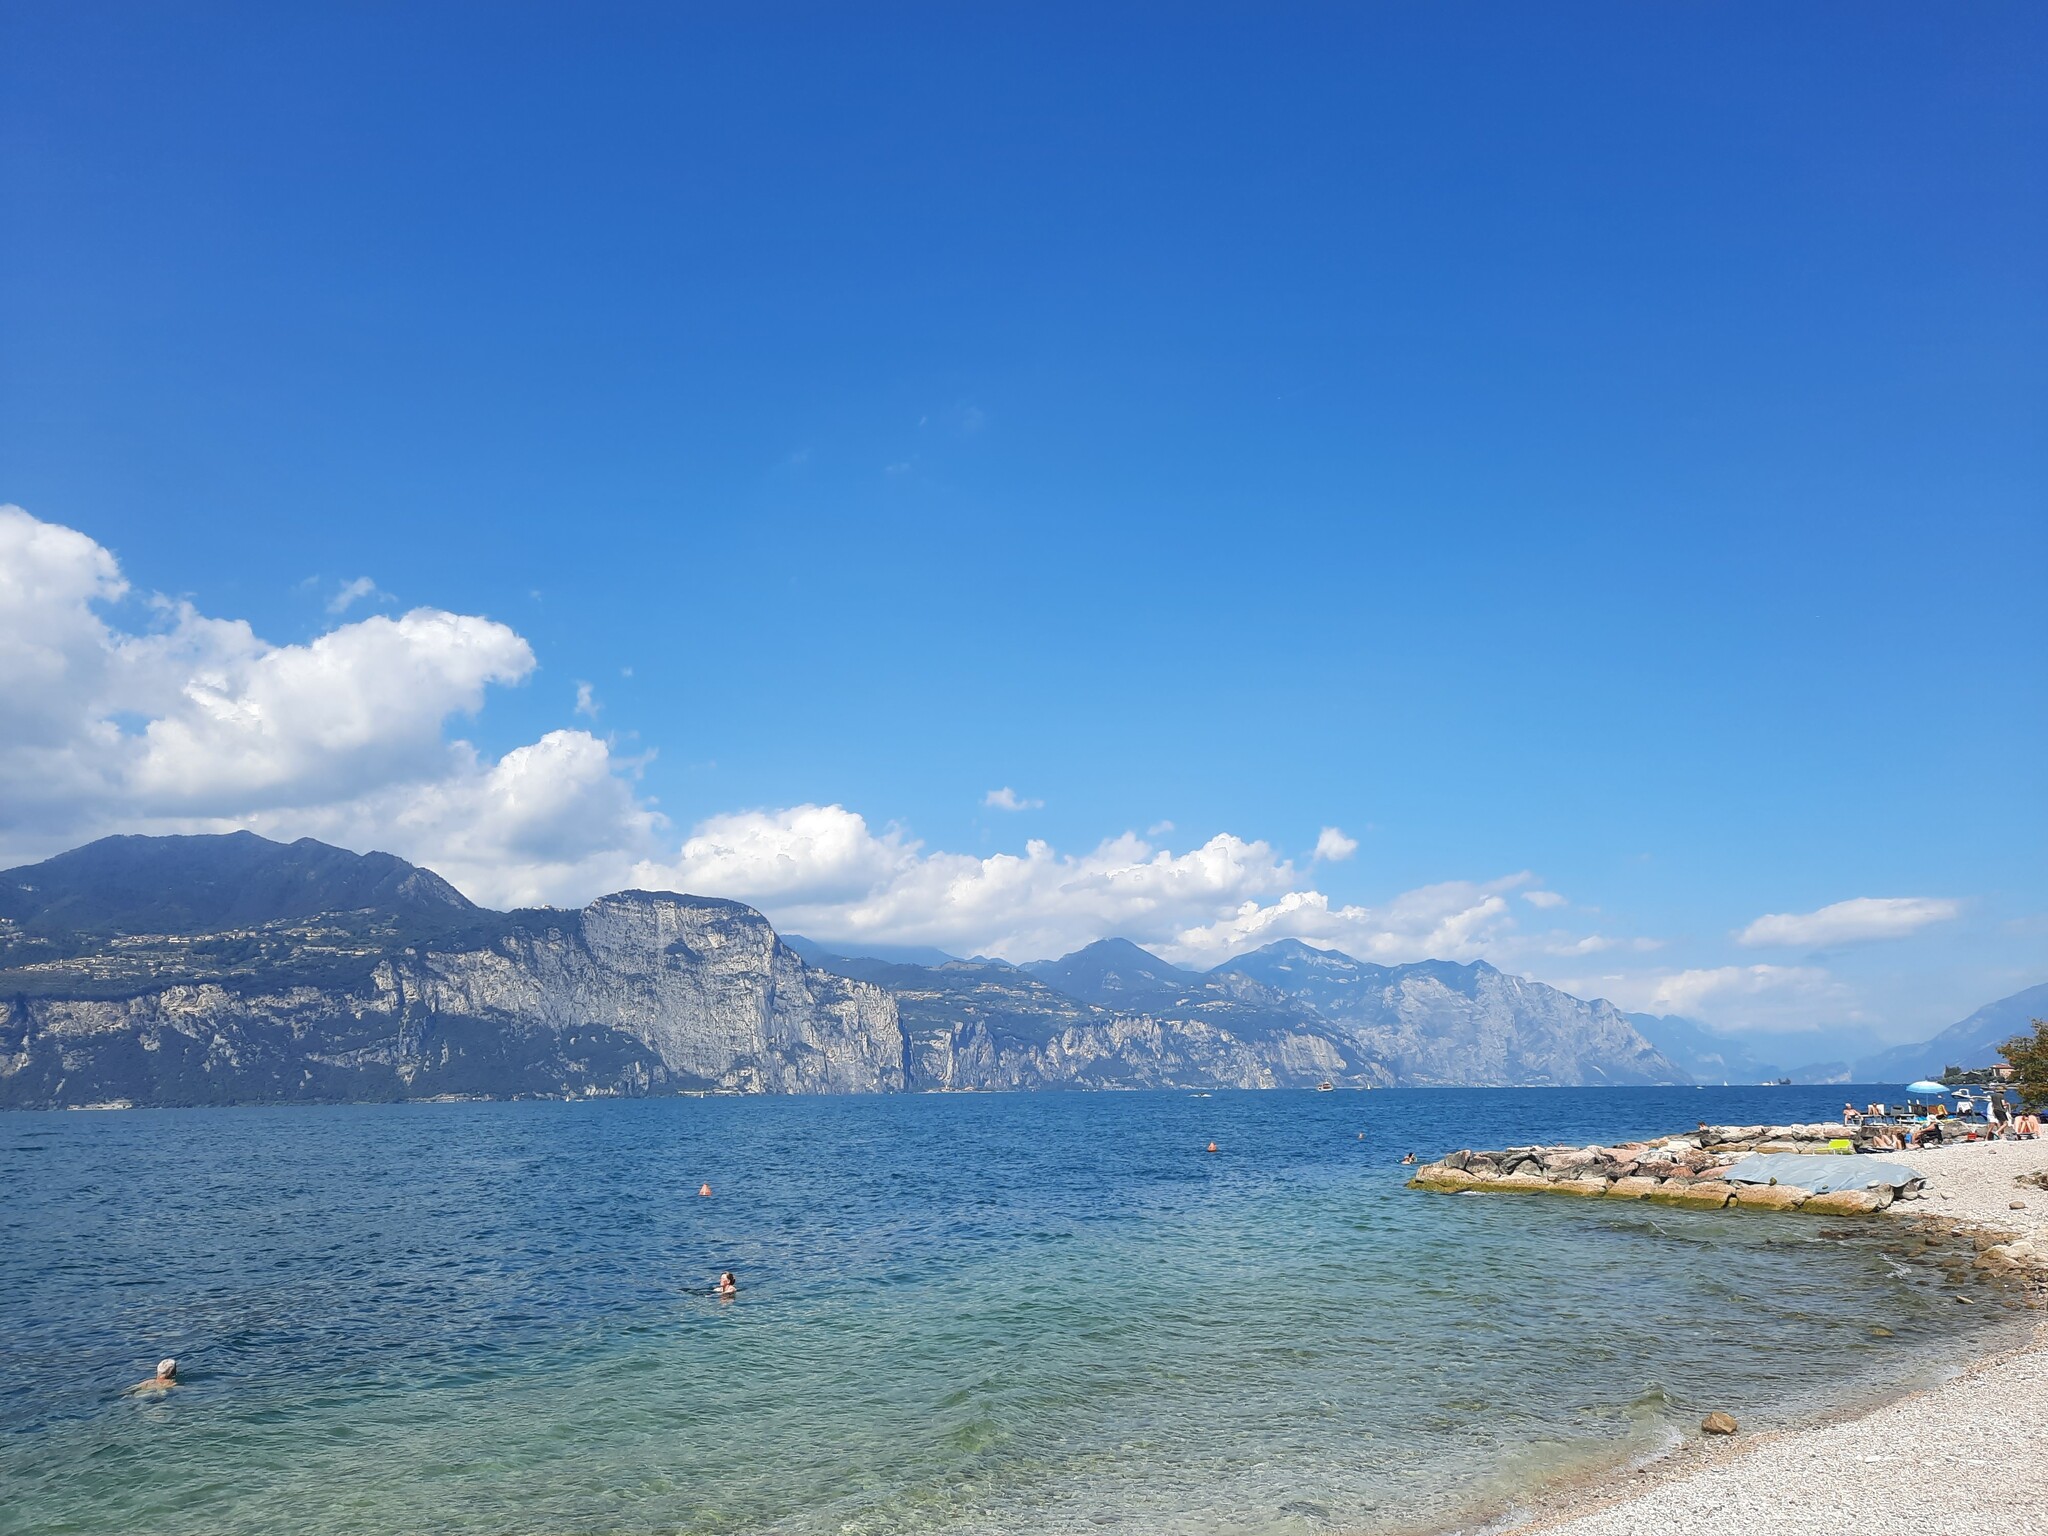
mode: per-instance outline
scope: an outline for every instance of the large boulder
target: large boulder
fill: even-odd
[[[1892,1203],[1892,1192],[1884,1187],[1876,1189],[1827,1191],[1810,1196],[1801,1207],[1805,1213],[1828,1215],[1855,1214],[1868,1214],[1883,1210]]]
[[[1719,1209],[1727,1205],[1735,1196],[1737,1188],[1725,1182],[1709,1180],[1695,1180],[1684,1183],[1672,1180],[1661,1186],[1653,1193],[1643,1197],[1655,1203],[1686,1209]]]
[[[1745,1185],[1738,1187],[1734,1203],[1743,1208],[1786,1211],[1800,1209],[1812,1197],[1811,1192],[1801,1187],[1789,1185]]]
[[[1488,1181],[1475,1177],[1461,1169],[1451,1168],[1438,1163],[1420,1168],[1409,1183],[1409,1187],[1448,1192],[1455,1192],[1483,1187]]]
[[[1546,1153],[1541,1160],[1545,1169],[1566,1169],[1587,1167],[1598,1159],[1597,1149],[1590,1148],[1567,1149]]]
[[[1604,1193],[1608,1198],[1627,1199],[1640,1199],[1648,1197],[1660,1187],[1658,1179],[1637,1175],[1619,1178],[1605,1188]]]
[[[1578,1177],[1555,1180],[1551,1186],[1557,1193],[1596,1198],[1606,1195],[1610,1182],[1601,1177]]]

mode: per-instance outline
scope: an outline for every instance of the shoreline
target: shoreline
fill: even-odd
[[[1726,1438],[1708,1437],[1688,1426],[1676,1446],[1607,1470],[1570,1477],[1492,1508],[1485,1517],[1433,1528],[1432,1536],[1689,1536],[1702,1531],[1747,1536],[1792,1529],[1924,1536],[1928,1530],[2001,1529],[2025,1508],[2048,1509],[2048,1318],[2037,1317],[2024,1341],[1965,1361],[1933,1384],[1879,1393],[1807,1421]],[[1994,1268],[2027,1287],[2034,1308],[2048,1300],[2048,1265],[2037,1258],[2023,1270],[2010,1270],[1983,1252],[1996,1242],[2027,1238],[2048,1248],[2048,1188],[2020,1183],[2024,1175],[2048,1176],[2048,1141],[1979,1143],[1886,1155],[1914,1167],[1928,1182],[1923,1196],[1860,1219],[1934,1224],[1976,1242],[1978,1273]]]

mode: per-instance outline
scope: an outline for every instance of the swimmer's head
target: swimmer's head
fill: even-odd
[[[156,1373],[158,1379],[168,1379],[175,1376],[177,1368],[177,1360],[173,1358],[165,1358],[158,1363]]]

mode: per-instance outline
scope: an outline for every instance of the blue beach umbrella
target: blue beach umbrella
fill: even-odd
[[[1945,1085],[1923,1079],[1906,1085],[1905,1091],[1909,1093],[1924,1094],[1938,1094],[1946,1091]]]

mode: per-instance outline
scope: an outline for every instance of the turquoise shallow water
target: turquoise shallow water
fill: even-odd
[[[441,1105],[0,1116],[0,1342],[0,1529],[8,1532],[327,1533],[1386,1531],[1448,1519],[1563,1470],[1640,1455],[1714,1406],[1765,1421],[1901,1382],[2015,1327],[2012,1313],[1948,1303],[1935,1270],[1884,1252],[1888,1225],[1835,1241],[1812,1218],[1701,1215],[1564,1199],[1432,1196],[1402,1188],[1401,1151],[1648,1133],[1717,1120],[1816,1118],[1840,1104],[1840,1088],[1018,1096]],[[165,1353],[182,1358],[187,1384],[158,1403],[118,1395]],[[735,1302],[705,1293],[722,1268],[741,1275]]]

